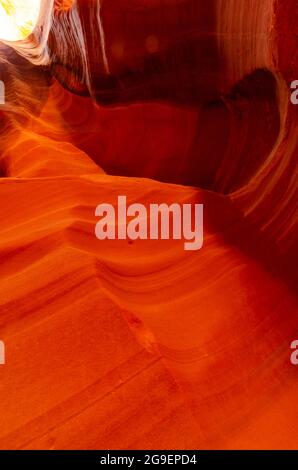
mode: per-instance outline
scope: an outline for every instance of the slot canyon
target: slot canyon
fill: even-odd
[[[0,339],[5,345],[5,364],[0,366],[0,449],[297,449],[298,368],[291,364],[291,343],[298,338],[297,277],[297,205],[298,107],[291,103],[291,83],[298,79],[298,0],[68,0],[0,1],[0,73],[5,99],[0,106]],[[199,251],[185,251],[179,240],[97,240],[95,236],[95,209],[101,203],[116,205],[118,196],[125,195],[129,204],[204,204],[204,245]]]

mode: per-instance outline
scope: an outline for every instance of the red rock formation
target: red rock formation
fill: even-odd
[[[248,9],[246,0],[79,0],[72,2],[42,2],[41,18],[32,36],[22,42],[0,44],[0,77],[6,84],[6,104],[0,114],[1,194],[0,339],[5,341],[8,362],[0,368],[0,448],[174,448],[298,448],[294,428],[298,415],[296,392],[298,371],[290,362],[290,344],[298,335],[295,254],[297,250],[297,109],[290,102],[289,83],[298,77],[296,0],[252,0]],[[200,202],[205,204],[205,245],[199,252],[185,252],[179,241],[99,241],[94,237],[95,208],[100,202],[115,203],[119,194],[126,194],[130,202]]]

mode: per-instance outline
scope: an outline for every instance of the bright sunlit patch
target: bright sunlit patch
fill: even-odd
[[[37,23],[39,15],[41,3],[41,0],[0,0],[0,40],[11,41],[16,41],[25,39],[32,33]]]

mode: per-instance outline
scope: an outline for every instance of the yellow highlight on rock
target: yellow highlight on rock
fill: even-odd
[[[37,23],[39,17],[41,2],[41,0],[0,0],[0,40],[11,41],[17,41],[25,39],[32,33]]]

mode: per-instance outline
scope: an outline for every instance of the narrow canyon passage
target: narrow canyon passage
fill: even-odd
[[[250,0],[220,0],[98,0],[52,1],[40,1],[40,15],[23,24],[21,19],[12,34],[0,29],[0,79],[5,85],[5,103],[0,108],[0,333],[6,347],[6,365],[0,368],[0,449],[95,449],[296,448],[298,443],[294,431],[298,415],[296,370],[290,362],[290,344],[298,334],[296,265],[297,247],[297,203],[298,109],[290,102],[290,83],[298,77],[297,0]],[[178,240],[98,241],[94,235],[95,209],[99,203],[116,204],[117,195],[126,195],[129,203],[204,203],[204,247],[198,252],[186,252]]]

